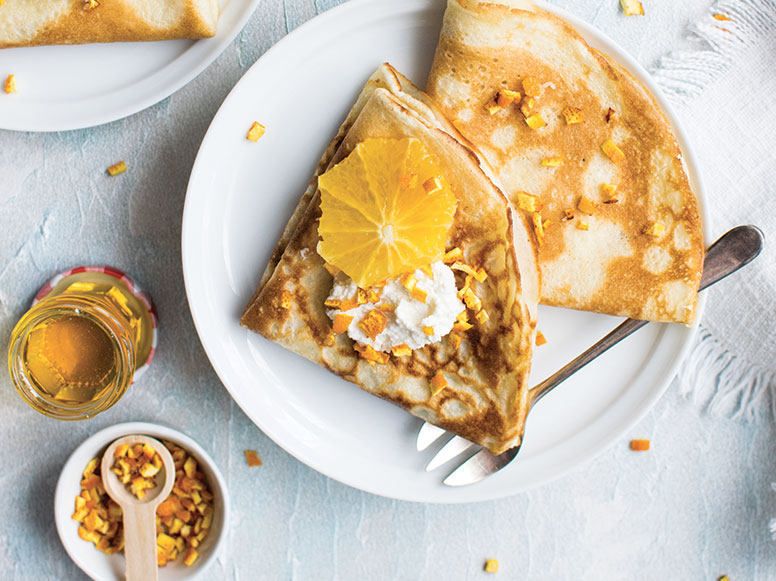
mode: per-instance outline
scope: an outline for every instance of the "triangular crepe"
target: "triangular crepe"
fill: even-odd
[[[539,197],[542,206],[536,214],[540,250],[543,304],[658,321],[693,322],[702,267],[703,243],[698,209],[671,127],[650,93],[622,67],[589,46],[568,23],[521,0],[449,0],[427,90],[442,111],[487,159],[516,206],[523,192]],[[495,100],[503,88],[521,93],[520,100],[508,105],[509,93],[503,91],[502,108]],[[540,86],[533,108],[526,107],[526,93],[536,94]],[[530,208],[532,200],[523,196],[522,209]],[[536,114],[534,129],[526,118]]]
[[[0,48],[47,45],[163,40],[185,38],[205,38],[215,36],[220,10],[218,0],[100,0],[91,3],[87,0],[7,0],[0,10]]]
[[[527,389],[538,299],[538,269],[529,227],[480,167],[479,159],[453,136],[455,131],[429,105],[428,98],[386,64],[371,78],[320,164],[318,174],[345,158],[357,144],[369,138],[418,138],[435,159],[459,202],[447,246],[462,248],[466,260],[483,266],[489,275],[486,282],[477,284],[476,291],[491,318],[466,332],[462,344],[456,349],[447,335],[441,342],[417,349],[409,357],[391,357],[388,363],[372,365],[355,351],[353,342],[344,334],[331,341],[330,324],[324,304],[333,282],[316,250],[319,240],[320,194],[313,183],[300,202],[240,323],[382,398],[392,402],[422,418],[499,453],[520,443],[527,406]],[[434,396],[431,381],[440,370],[450,385]]]

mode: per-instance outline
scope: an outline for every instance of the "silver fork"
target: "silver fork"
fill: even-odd
[[[443,482],[450,486],[463,486],[475,483],[505,467],[517,456],[523,443],[499,455],[494,455],[487,450],[455,435],[432,457],[425,469],[430,472],[467,452],[465,457]],[[764,236],[756,226],[738,226],[729,231],[713,244],[706,253],[700,290],[707,288],[731,274],[755,259],[763,248]],[[646,325],[647,321],[628,319],[601,340],[557,372],[530,390],[528,399],[529,411],[543,397],[573,374],[636,331]],[[425,422],[419,431],[416,445],[418,451],[423,451],[450,433]]]

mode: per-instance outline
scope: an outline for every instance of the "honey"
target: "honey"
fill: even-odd
[[[70,315],[48,318],[31,330],[22,357],[30,378],[42,395],[61,401],[83,403],[95,399],[101,389],[110,384],[115,374],[116,363],[112,344],[109,335],[88,318]]]
[[[150,300],[124,273],[105,267],[82,267],[57,276],[39,293],[33,306],[17,324],[12,334],[9,352],[9,370],[19,394],[37,411],[58,419],[87,419],[112,406],[126,391],[140,370],[144,370],[153,355],[156,332],[155,318]]]

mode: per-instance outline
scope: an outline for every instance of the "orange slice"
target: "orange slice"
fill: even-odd
[[[318,182],[321,193],[320,243],[319,252],[326,262],[340,269],[360,287],[365,288],[391,277],[406,273],[443,258],[447,236],[453,221],[457,202],[436,162],[418,139],[369,139],[359,144],[348,157],[321,176]],[[424,184],[434,184],[433,189]]]

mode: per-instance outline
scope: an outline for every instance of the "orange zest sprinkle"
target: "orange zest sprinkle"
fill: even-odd
[[[715,14],[714,13],[713,18],[719,21],[731,21],[732,19],[728,16],[724,14]]]
[[[332,332],[336,334],[342,334],[346,332],[354,318],[353,316],[341,313],[335,315],[332,327]]]
[[[255,450],[245,450],[245,456],[247,464],[252,467],[257,467],[262,466],[262,462]]]
[[[449,386],[448,382],[441,371],[437,371],[431,381],[432,389],[432,395],[436,395]]]
[[[561,157],[551,157],[549,158],[544,158],[541,162],[541,166],[555,168],[560,167],[564,163],[564,159]]]
[[[446,252],[443,258],[443,262],[446,264],[450,264],[463,257],[463,252],[458,246]]]
[[[427,195],[432,195],[442,190],[443,188],[442,182],[439,177],[435,176],[435,177],[430,178],[423,183],[423,187]]]
[[[625,159],[625,155],[623,151],[611,140],[606,140],[601,147],[604,153],[608,156],[611,161],[616,163],[621,161]]]
[[[562,115],[564,116],[567,125],[579,124],[583,122],[584,120],[581,109],[576,107],[568,107],[562,111]]]
[[[376,336],[384,331],[386,320],[386,315],[381,311],[377,309],[372,309],[358,324],[359,328],[361,328],[371,340],[375,340]]]
[[[386,353],[375,350],[371,345],[363,345],[356,343],[353,348],[360,354],[360,356],[364,359],[372,366],[376,363],[385,364],[390,360],[390,356]]]
[[[402,357],[411,355],[412,351],[408,345],[404,344],[393,346],[392,350],[392,354],[397,357]]]
[[[434,334],[434,328],[431,326],[423,326],[422,329],[423,333],[427,335],[428,336],[433,336]]]
[[[540,200],[537,196],[524,192],[518,192],[517,196],[518,206],[521,209],[528,212],[536,212],[540,211],[542,206]]]
[[[368,302],[375,303],[375,304],[379,302],[381,295],[381,290],[373,287],[367,289],[367,296]]]
[[[251,126],[246,136],[246,139],[253,142],[256,142],[265,134],[266,128],[258,122],[254,122]]]
[[[427,300],[428,293],[421,289],[416,287],[412,289],[411,294],[412,298],[420,302],[425,304]]]
[[[352,297],[344,300],[340,300],[340,304],[339,306],[340,310],[344,311],[348,311],[357,308],[360,304],[358,298],[358,293]]]
[[[535,78],[528,76],[523,81],[523,90],[526,95],[532,97],[540,97],[542,92],[542,87]]]
[[[107,168],[107,171],[110,176],[116,176],[121,174],[127,171],[127,164],[123,161],[121,161]]]
[[[406,273],[401,276],[400,280],[400,284],[409,291],[412,292],[415,288],[417,284],[417,280],[413,273]]]
[[[582,196],[578,204],[578,209],[585,214],[590,215],[594,214],[597,206],[595,202],[586,196]]]
[[[18,91],[16,83],[14,74],[9,74],[5,80],[4,85],[4,90],[6,94],[14,93]]]
[[[474,293],[470,288],[467,288],[464,293],[462,298],[466,306],[476,312],[478,312],[482,307],[481,301]]]

